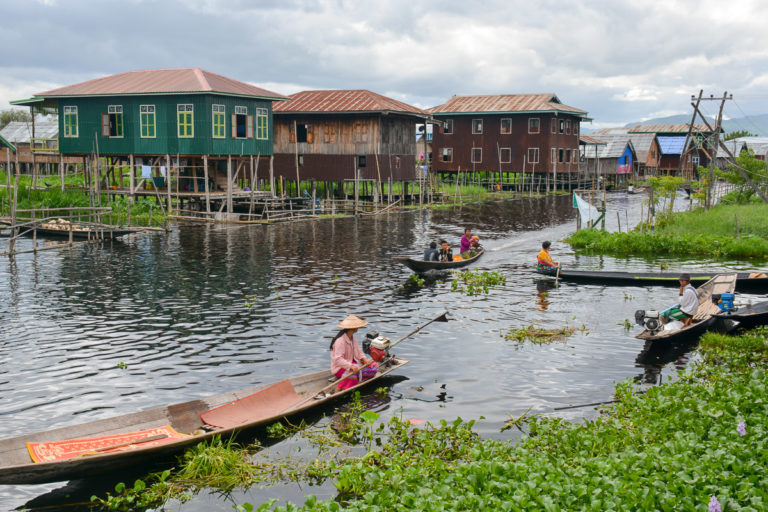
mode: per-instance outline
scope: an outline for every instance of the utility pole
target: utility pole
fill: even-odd
[[[697,112],[699,111],[699,105],[703,94],[703,90],[700,90],[694,109],[691,120],[689,124],[689,129],[687,133],[686,138],[681,155],[679,163],[678,172],[678,176],[683,176],[682,169],[683,171],[683,163],[688,154],[689,142],[690,142],[693,129]],[[692,94],[691,99],[693,100],[694,96]]]
[[[720,144],[720,134],[722,126],[722,112],[726,100],[729,99],[726,91],[723,95],[719,109],[718,116],[716,120],[716,124],[715,131],[712,136],[714,139],[714,145],[710,159],[710,165],[709,180],[705,202],[705,210],[707,210],[713,205],[712,194],[714,186],[714,170],[718,148]],[[710,97],[709,100],[714,100],[714,97]],[[732,100],[732,94],[730,98]]]

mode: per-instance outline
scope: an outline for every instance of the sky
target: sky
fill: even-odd
[[[226,0],[0,0],[0,110],[11,107],[7,102],[57,87],[135,69],[198,67],[285,94],[311,89],[368,89],[422,108],[440,105],[453,95],[537,93],[555,93],[563,103],[588,111],[594,129],[676,114],[692,114],[691,95],[703,88],[705,96],[732,93],[734,100],[725,103],[726,118],[768,113],[768,45],[764,36],[768,12],[758,1],[534,0],[467,1],[389,0],[380,1]],[[704,102],[705,113],[716,114],[718,103]]]

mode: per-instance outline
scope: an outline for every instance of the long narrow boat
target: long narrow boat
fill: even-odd
[[[584,283],[606,285],[653,286],[679,286],[679,273],[622,272],[584,271],[561,269],[559,276],[561,280]],[[736,291],[747,293],[759,293],[768,292],[768,274],[763,272],[738,272],[736,280]],[[719,272],[710,272],[690,271],[691,281],[694,286],[703,284],[716,276]],[[555,272],[537,272],[550,276],[555,277]]]
[[[168,457],[191,445],[218,435],[227,436],[288,417],[295,416],[367,386],[406,364],[408,359],[391,358],[382,364],[374,377],[346,390],[327,396],[319,393],[335,381],[329,370],[323,371],[285,380],[271,385],[260,386],[77,425],[0,440],[0,484],[34,484],[83,478]]]
[[[720,312],[715,316],[722,320],[730,320],[738,322],[738,327],[748,329],[760,325],[768,324],[768,301],[764,301],[756,304],[745,305],[728,312]]]
[[[442,262],[426,261],[405,256],[394,256],[393,260],[400,262],[416,273],[420,273],[432,271],[446,271],[467,266],[477,261],[484,253],[484,249],[480,248],[475,256],[458,261]]]
[[[714,277],[699,287],[697,291],[699,302],[699,307],[690,324],[686,327],[674,330],[667,330],[663,329],[655,331],[645,329],[635,338],[652,341],[665,340],[669,341],[697,337],[714,325],[717,319],[715,315],[721,310],[712,300],[712,294],[733,293],[736,284],[737,274],[733,274],[721,274]]]

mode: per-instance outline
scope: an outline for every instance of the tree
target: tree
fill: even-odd
[[[8,124],[13,121],[31,122],[32,118],[31,114],[27,110],[9,109],[0,112],[0,129],[4,128]]]
[[[739,131],[728,132],[723,138],[724,141],[726,141],[738,138],[745,137],[754,137],[758,135],[753,134],[746,130],[737,130]]]
[[[736,164],[743,169],[748,178],[758,187],[763,188],[768,182],[768,163],[755,157],[753,150],[749,149],[736,156]],[[736,196],[737,202],[746,202],[750,200],[755,191],[747,182],[743,174],[734,165],[730,164],[726,170],[715,169],[716,175],[723,178],[738,187]]]

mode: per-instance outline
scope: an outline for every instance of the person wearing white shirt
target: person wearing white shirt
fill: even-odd
[[[698,312],[699,300],[696,289],[691,285],[690,278],[690,274],[686,273],[682,273],[679,278],[680,284],[680,303],[662,312],[662,319],[664,323],[674,320],[678,320],[682,321],[685,327],[691,324],[693,316]]]

